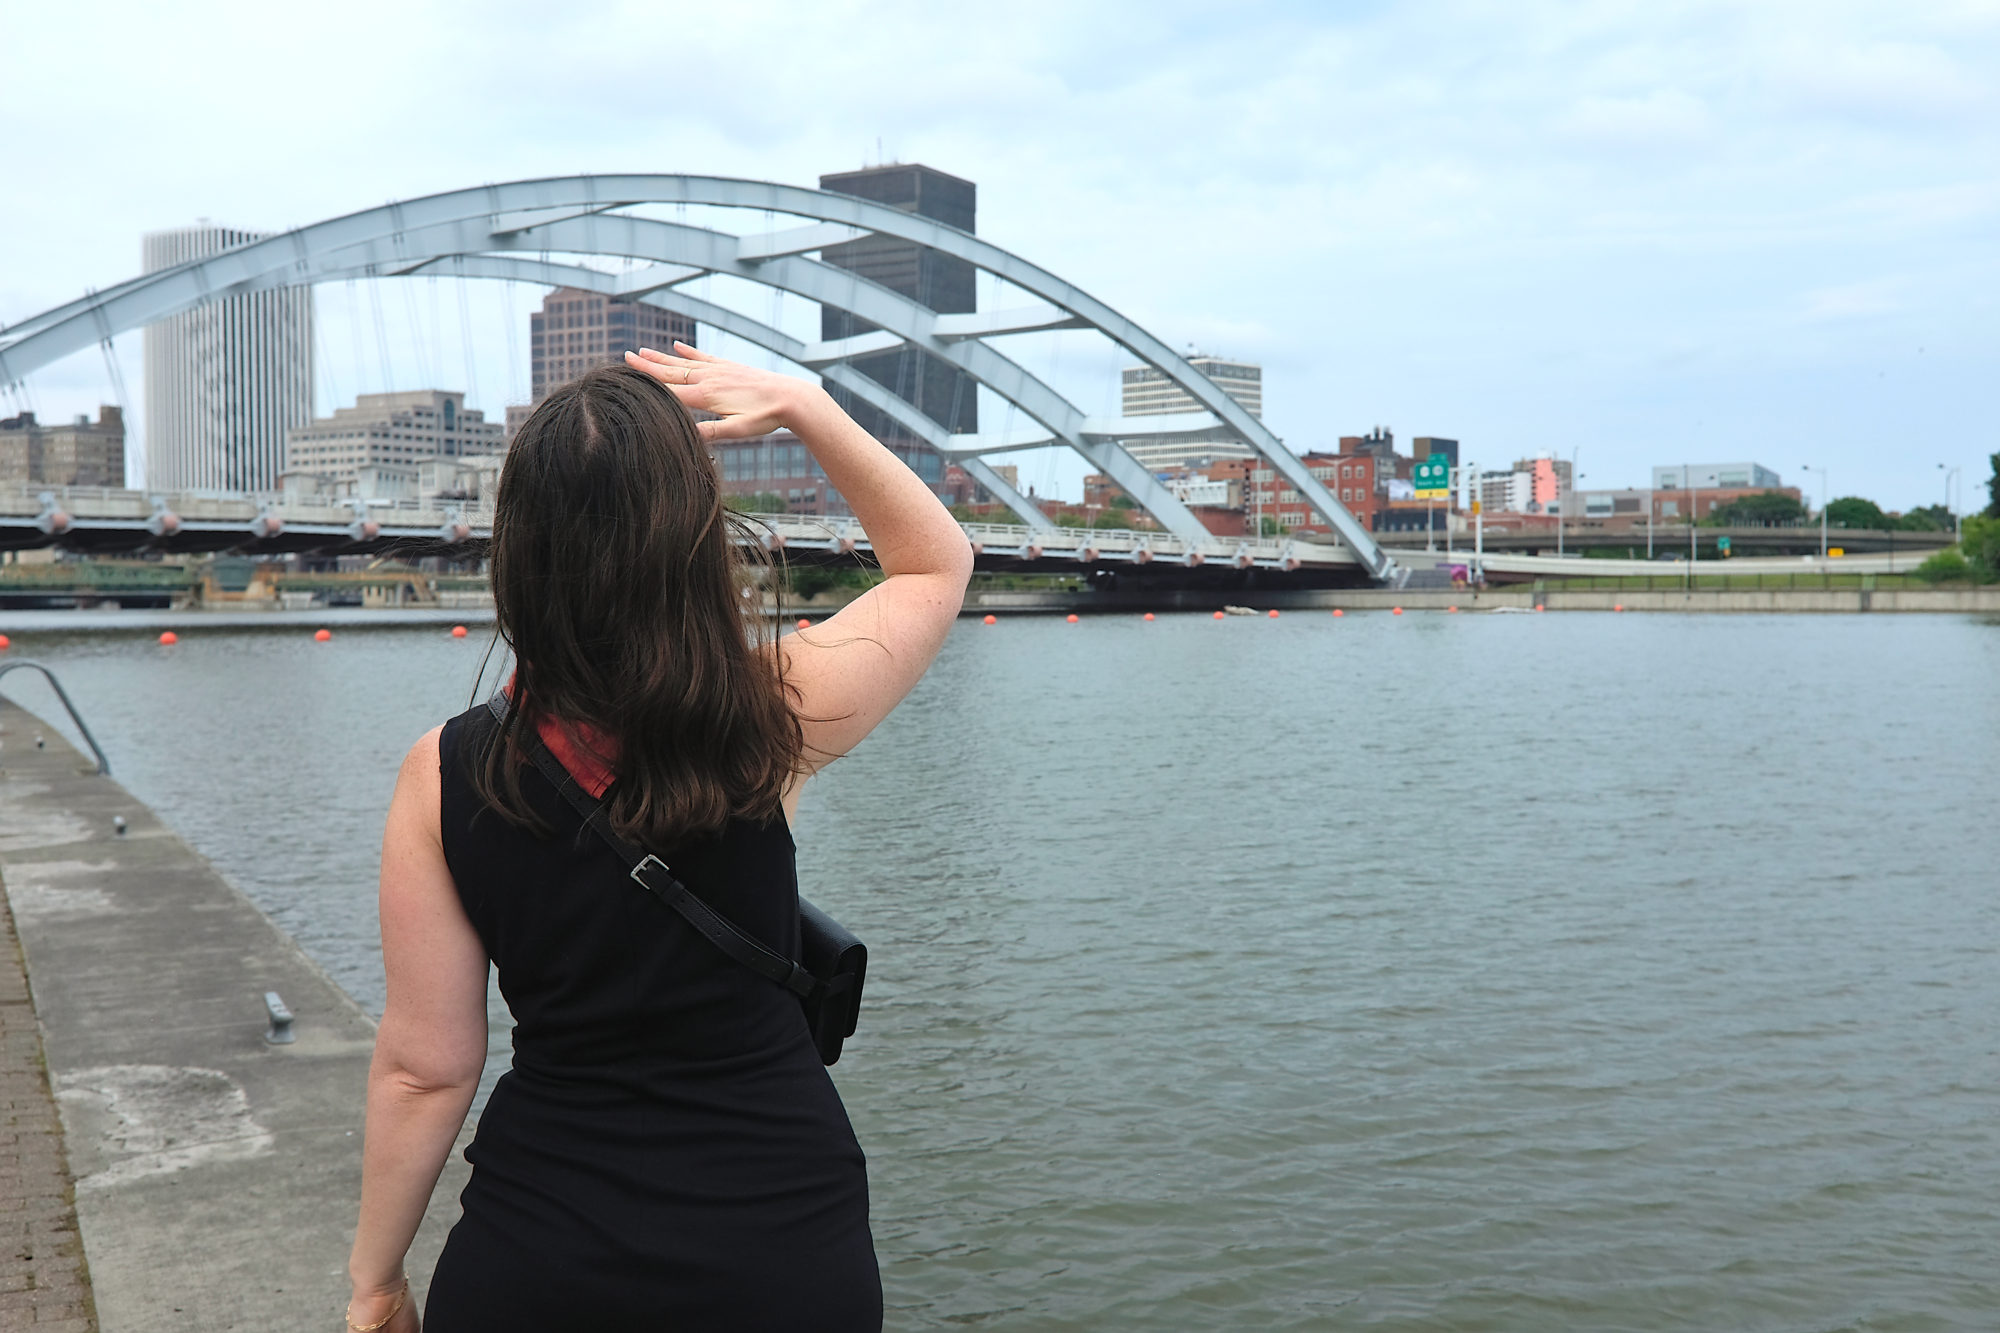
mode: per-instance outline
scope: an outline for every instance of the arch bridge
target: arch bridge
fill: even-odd
[[[1066,280],[972,233],[858,197],[777,183],[692,175],[588,175],[512,182],[432,195],[334,218],[127,280],[0,330],[0,384],[14,384],[61,357],[207,303],[258,291],[353,279],[419,275],[504,280],[573,287],[662,308],[759,347],[869,403],[1001,498],[1030,531],[1013,546],[1038,558],[1052,545],[1100,560],[1119,550],[1142,564],[1164,551],[1190,565],[1222,557],[1241,565],[1340,564],[1378,581],[1396,577],[1396,565],[1373,537],[1270,430],[1155,336]],[[1123,446],[1126,440],[1167,439],[1213,431],[1243,442],[1330,522],[1338,541],[1333,545],[1219,539]],[[997,339],[1067,329],[1093,329],[1188,393],[1198,412],[1131,418],[1090,416],[1005,351]],[[1155,542],[1136,532],[1074,539],[1004,481],[987,460],[999,454],[1051,445],[1070,448],[1131,495],[1164,529]],[[961,314],[940,313],[816,254],[872,234],[913,242],[970,263],[1022,297],[1021,306]],[[852,366],[855,360],[908,346],[961,370],[1014,408],[1028,427],[995,433],[955,434]],[[850,313],[876,327],[856,336],[812,343],[688,287],[711,274],[739,279]],[[76,543],[92,525],[95,505],[38,493],[35,527],[45,539]],[[158,541],[174,536],[195,498],[133,495],[144,512],[128,516]],[[637,209],[693,205],[763,224],[736,232],[648,216]],[[277,504],[245,496],[256,507],[245,542],[275,542],[286,521]],[[477,533],[482,515],[444,514],[436,531],[447,540]],[[383,533],[383,518],[355,512],[348,536],[359,541]],[[616,273],[581,260],[617,259],[637,266]],[[836,547],[865,537],[828,535]]]

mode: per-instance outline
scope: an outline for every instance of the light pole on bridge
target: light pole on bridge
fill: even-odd
[[[1822,501],[1820,512],[1820,560],[1826,561],[1828,548],[1827,533],[1828,473],[1824,466],[1818,468],[1801,463],[1801,471],[1816,472],[1821,483]]]
[[[1954,484],[1960,480],[1962,469],[1956,466],[1949,467],[1941,462],[1936,466],[1946,472],[1945,483],[1945,501],[1948,518],[1952,519],[1955,540],[1962,541],[1962,517],[1953,501]],[[1962,489],[1959,493],[1962,504]]]

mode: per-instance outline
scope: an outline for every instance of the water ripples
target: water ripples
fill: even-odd
[[[1036,1329],[1923,1330],[2000,1327],[2000,1160],[1995,789],[2000,783],[2000,625],[1943,617],[1289,616],[1279,620],[963,624],[932,674],[890,725],[809,791],[798,830],[803,888],[870,941],[870,989],[861,1032],[835,1072],[869,1156],[891,1327]],[[284,923],[357,996],[380,1003],[371,890],[381,809],[403,746],[468,700],[477,649],[426,630],[345,634],[331,650],[291,635],[189,634],[171,654],[127,637],[75,636],[33,646],[62,670],[127,782]]]

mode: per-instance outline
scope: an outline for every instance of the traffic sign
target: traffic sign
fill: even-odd
[[[1442,455],[1433,455],[1417,461],[1413,471],[1413,486],[1415,498],[1426,500],[1443,500],[1449,498],[1450,475],[1450,464],[1448,458]]]
[[[1731,538],[1726,536],[1719,536],[1716,543],[1719,553],[1726,557],[1731,554],[1732,545]]]

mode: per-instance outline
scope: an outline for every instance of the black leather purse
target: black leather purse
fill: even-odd
[[[721,916],[675,878],[664,861],[614,833],[602,802],[590,796],[530,729],[519,740],[532,763],[625,863],[633,881],[673,910],[732,959],[790,991],[800,1000],[812,1038],[824,1065],[831,1066],[838,1061],[844,1040],[855,1032],[867,960],[866,946],[850,931],[802,897],[798,902],[802,959],[794,960],[763,944]],[[487,708],[503,725],[510,705],[503,690],[492,695]]]

